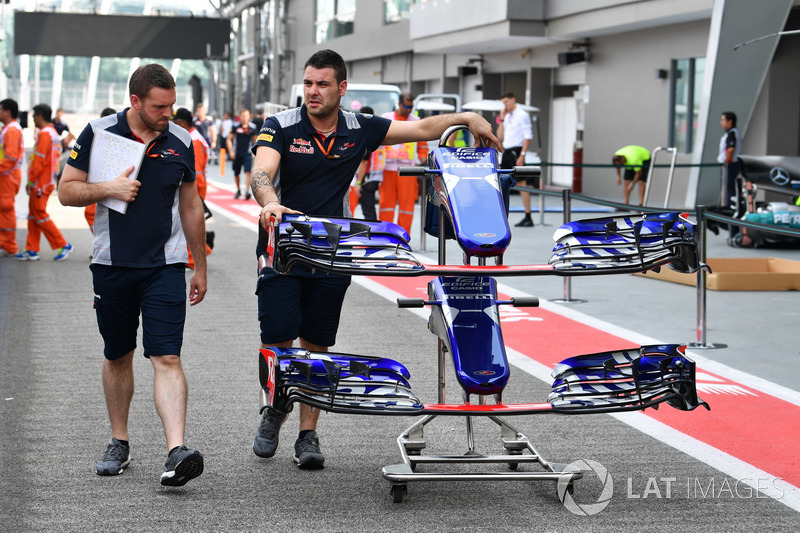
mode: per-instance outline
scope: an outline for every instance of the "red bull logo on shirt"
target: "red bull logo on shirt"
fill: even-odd
[[[289,151],[294,153],[307,154],[312,154],[315,152],[314,151],[313,147],[307,146],[297,146],[293,144],[289,147]]]

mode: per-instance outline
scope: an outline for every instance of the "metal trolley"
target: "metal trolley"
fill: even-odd
[[[681,214],[670,213],[569,222],[556,231],[556,246],[549,264],[503,265],[503,255],[511,240],[502,188],[516,177],[536,178],[540,167],[519,167],[509,170],[498,170],[497,153],[491,148],[448,148],[446,139],[464,126],[447,129],[425,167],[401,168],[400,173],[431,180],[427,205],[430,234],[438,236],[438,265],[422,264],[411,251],[405,230],[390,223],[291,215],[269,228],[260,267],[289,273],[295,264],[336,273],[397,276],[431,276],[426,299],[398,299],[399,307],[430,307],[429,330],[437,336],[437,404],[424,404],[412,391],[409,372],[398,360],[350,354],[318,353],[292,348],[265,348],[259,352],[259,371],[262,388],[262,406],[286,412],[295,401],[333,412],[421,417],[397,438],[402,462],[384,467],[381,475],[391,483],[391,498],[398,503],[406,497],[408,482],[460,480],[556,481],[561,499],[583,475],[581,471],[545,460],[528,437],[502,418],[510,415],[577,414],[639,410],[665,403],[683,411],[706,404],[696,396],[694,364],[679,345],[660,345],[574,356],[554,367],[552,391],[545,402],[505,404],[502,397],[510,375],[499,315],[499,305],[538,306],[538,298],[498,299],[496,276],[585,275],[640,272],[666,265],[681,272],[695,272],[699,268],[692,224]],[[466,425],[466,453],[426,456],[425,427],[441,415],[463,417]],[[499,428],[501,446],[494,455],[476,450],[474,418],[487,418]],[[455,378],[463,396],[462,403],[446,403],[447,356],[451,359]],[[446,239],[454,239],[464,252],[461,265],[446,264]],[[460,464],[472,465],[467,471],[453,467]]]

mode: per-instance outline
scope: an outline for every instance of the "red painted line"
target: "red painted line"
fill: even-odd
[[[648,409],[645,414],[683,433],[796,486],[800,486],[800,459],[796,452],[800,434],[800,406],[698,368],[698,395],[711,405],[711,411],[699,408],[691,412],[678,411],[664,404],[659,410]],[[610,350],[628,349],[638,347],[630,341],[541,308],[516,308],[509,306],[500,306],[504,340],[507,346],[550,368],[567,357]],[[371,280],[409,298],[426,297],[427,278],[402,278],[372,277]],[[504,295],[499,295],[499,299],[509,299]]]
[[[205,200],[212,212],[214,212],[213,206],[218,206],[228,212],[237,216],[245,221],[252,221],[253,227],[256,227],[260,211],[260,207],[254,199],[246,200],[243,197],[237,200],[233,199],[233,192],[214,184],[213,182],[209,181]]]

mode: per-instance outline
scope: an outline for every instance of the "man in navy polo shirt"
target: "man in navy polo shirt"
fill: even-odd
[[[488,122],[475,113],[446,114],[417,121],[402,122],[340,110],[340,102],[347,89],[345,62],[338,53],[322,49],[306,62],[304,69],[304,105],[267,118],[258,135],[253,149],[255,156],[251,185],[254,197],[262,207],[260,218],[263,231],[272,216],[280,220],[284,213],[304,213],[309,215],[344,217],[349,216],[348,195],[350,182],[365,154],[383,145],[438,139],[450,125],[467,124],[476,139],[482,138],[502,150]],[[262,346],[290,347],[297,338],[301,347],[313,351],[327,351],[335,342],[343,300],[351,277],[295,269],[291,275],[264,274],[259,279],[257,290]],[[294,461],[302,468],[315,469],[323,467],[324,461],[315,430],[320,411],[301,404],[300,411],[300,433],[295,445]],[[272,457],[277,450],[280,428],[287,414],[266,408],[254,441],[254,453],[261,457]]]
[[[165,430],[168,454],[161,480],[161,485],[180,486],[203,472],[203,455],[184,445],[187,386],[180,359],[186,311],[186,282],[187,240],[195,261],[195,268],[190,279],[189,304],[194,305],[202,301],[207,291],[204,212],[195,183],[194,153],[190,134],[169,120],[176,99],[175,80],[162,65],[152,64],[140,67],[130,76],[129,87],[131,108],[90,122],[78,138],[63,174],[59,189],[59,200],[65,205],[82,207],[111,197],[128,203],[124,215],[98,202],[95,220],[92,264],[94,303],[100,332],[105,344],[102,378],[111,428],[111,439],[96,469],[97,475],[119,475],[130,462],[130,447],[128,441],[128,414],[134,390],[133,357],[137,341],[138,317],[142,315],[144,356],[150,359],[155,372],[154,401]],[[108,183],[87,183],[93,139],[100,129],[147,145],[147,149],[136,179],[129,179],[133,166]]]

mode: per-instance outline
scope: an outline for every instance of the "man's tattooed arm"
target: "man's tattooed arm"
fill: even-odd
[[[269,201],[278,201],[270,175],[267,170],[259,169],[253,173],[251,181],[251,189],[255,198],[263,205]],[[260,198],[263,198],[267,201],[262,202]]]

